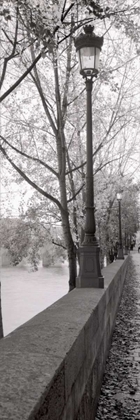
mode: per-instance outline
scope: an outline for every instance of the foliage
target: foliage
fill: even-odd
[[[42,251],[45,247],[46,254],[48,259],[48,265],[49,265],[62,255],[65,259],[65,254],[63,250],[57,249],[55,245],[53,245],[50,233],[49,228],[44,229],[43,225],[36,220],[32,218],[32,220],[25,218],[21,217],[16,219],[5,218],[1,219],[0,224],[0,246],[8,250],[12,261],[13,265],[16,265],[21,262],[23,258],[26,258],[27,262],[30,263],[33,270],[38,270],[38,264],[42,256]]]
[[[11,45],[12,51],[4,60],[4,66],[2,72],[2,83],[8,61],[18,56],[20,57],[30,44],[34,46],[38,54],[23,74],[19,78],[0,98],[1,101],[13,91],[31,71],[39,60],[47,54],[57,48],[59,44],[64,42],[68,37],[73,35],[80,28],[89,23],[94,24],[98,23],[99,29],[103,34],[105,26],[105,33],[112,27],[123,28],[125,34],[135,42],[137,49],[137,53],[139,54],[140,25],[138,19],[140,8],[137,1],[133,6],[133,1],[125,0],[120,2],[113,0],[109,3],[105,0],[98,0],[94,1],[90,0],[78,0],[74,1],[64,0],[35,1],[25,0],[4,0],[0,6],[1,8],[0,14],[3,21],[4,28],[1,35],[5,34]],[[7,32],[13,31],[14,24],[15,26],[14,41],[11,40]],[[103,23],[100,28],[100,22]],[[28,38],[26,35],[28,32]]]
[[[114,248],[119,240],[119,209],[117,199],[117,193],[120,192],[122,193],[121,207],[122,237],[123,242],[123,246],[127,245],[130,246],[131,238],[137,232],[139,225],[139,186],[135,183],[133,179],[123,178],[119,178],[116,183],[116,173],[110,177],[110,175],[106,169],[104,169],[103,173],[98,174],[97,178],[100,183],[98,186],[96,183],[96,211],[97,233],[101,249],[102,259],[106,254],[108,263],[109,261],[109,254],[110,250]]]
[[[4,218],[6,219],[1,219],[0,224],[0,246],[5,248],[9,251],[12,261],[14,265],[18,264],[22,259],[22,258],[27,256],[28,249],[30,240],[30,236],[28,226],[24,225],[24,228],[22,221],[18,219],[14,219],[12,220],[9,218]]]
[[[136,42],[131,35],[127,44],[123,26],[129,27],[128,17],[133,6],[126,1],[119,6],[115,1],[110,2],[109,8],[105,1],[99,2],[40,2],[40,8],[36,2],[24,1],[17,1],[15,12],[6,20],[3,35],[3,58],[4,62],[1,81],[4,88],[10,87],[2,96],[3,101],[2,114],[3,121],[0,146],[4,165],[6,161],[15,170],[14,180],[20,184],[23,178],[40,196],[40,215],[42,211],[42,200],[44,200],[44,217],[50,222],[59,220],[63,228],[63,236],[61,245],[67,248],[70,265],[75,258],[75,251],[79,246],[84,217],[85,193],[86,151],[85,147],[86,127],[85,105],[86,100],[84,84],[79,75],[73,42],[73,33],[86,23],[98,19],[100,23],[98,30],[105,33],[104,52],[101,56],[99,77],[93,85],[93,123],[94,163],[95,186],[98,179],[98,190],[95,195],[95,199],[102,204],[97,221],[101,226],[100,230],[104,232],[106,224],[110,228],[112,209],[115,198],[113,189],[116,181],[116,173],[118,181],[117,187],[123,176],[129,179],[130,161],[135,172],[137,166],[136,157],[139,141],[138,135],[140,102],[138,98],[139,78],[139,61]],[[104,236],[102,250],[106,250],[113,234],[108,230]],[[104,197],[102,197],[102,177],[97,175],[102,171],[104,178]],[[102,219],[104,201],[107,214]],[[124,7],[127,12],[123,20]],[[72,281],[74,285],[76,271]],[[115,33],[113,22],[113,15],[115,24]],[[89,13],[84,14],[87,8]],[[50,5],[53,9],[45,6]],[[12,62],[11,71],[9,66]]]

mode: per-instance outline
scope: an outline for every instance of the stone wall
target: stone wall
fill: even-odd
[[[103,270],[105,289],[76,289],[69,293],[54,304],[0,341],[0,393],[1,397],[0,412],[0,420],[89,420],[94,420],[97,401],[99,396],[104,366],[111,340],[117,310],[120,300],[129,257],[125,259],[116,261]]]
[[[3,338],[3,328],[2,319],[2,315],[1,300],[1,282],[0,284],[0,339]]]

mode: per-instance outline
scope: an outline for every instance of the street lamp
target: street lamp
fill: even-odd
[[[124,259],[123,251],[122,238],[121,220],[121,203],[122,197],[121,193],[117,193],[117,198],[119,205],[119,242],[118,257],[116,258],[120,259]]]
[[[84,26],[84,33],[81,33],[75,40],[75,45],[79,60],[80,69],[80,73],[85,79],[87,95],[87,162],[86,185],[86,211],[85,234],[81,247],[79,249],[80,269],[76,284],[77,287],[87,287],[104,288],[104,279],[101,273],[99,254],[99,248],[95,234],[96,229],[95,224],[94,197],[93,167],[93,156],[92,133],[92,102],[91,98],[92,90],[92,83],[93,77],[96,77],[98,73],[99,56],[103,42],[103,37],[99,37],[94,34],[92,25]]]

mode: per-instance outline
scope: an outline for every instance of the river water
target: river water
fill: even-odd
[[[67,262],[53,267],[45,268],[41,266],[37,272],[29,272],[29,269],[24,267],[19,267],[1,268],[0,271],[2,310],[3,326],[5,336],[25,322],[52,304],[68,292],[68,267]]]

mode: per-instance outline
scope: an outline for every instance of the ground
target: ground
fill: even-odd
[[[109,353],[102,385],[100,398],[95,420],[127,420],[129,419],[140,420],[140,254],[136,251],[131,253],[131,259],[125,282],[122,298],[116,320],[115,330],[114,330],[111,348]]]

